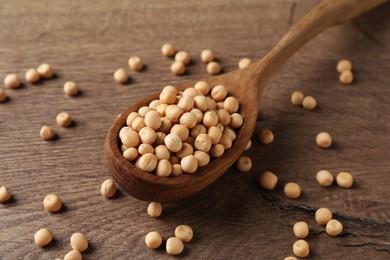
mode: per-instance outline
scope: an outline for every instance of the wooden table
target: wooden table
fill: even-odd
[[[109,175],[103,157],[103,145],[107,131],[118,114],[131,103],[148,94],[159,91],[163,86],[206,77],[205,66],[199,59],[200,50],[211,48],[226,71],[235,70],[240,57],[248,57],[255,60],[263,56],[293,24],[318,3],[318,1],[267,0],[223,1],[65,1],[54,3],[50,1],[0,1],[0,77],[12,72],[23,76],[27,69],[45,62],[52,64],[56,77],[34,85],[26,84],[18,90],[6,90],[10,100],[0,105],[0,185],[7,185],[14,196],[10,202],[0,205],[0,259],[47,259],[62,258],[71,249],[69,239],[73,232],[84,232],[89,239],[90,247],[83,255],[83,259],[170,259],[164,249],[148,250],[143,242],[148,231],[158,230],[165,239],[173,235],[176,225],[187,224],[194,228],[194,239],[186,245],[181,257],[192,259],[281,259],[292,254],[292,246],[295,240],[291,227],[298,221],[307,221],[311,231],[307,239],[311,248],[309,259],[390,259],[390,85],[390,18],[390,4],[385,5],[345,25],[330,29],[313,40],[297,53],[269,83],[262,99],[256,132],[269,127],[275,134],[275,142],[269,145],[260,145],[254,133],[252,148],[245,153],[252,158],[254,166],[250,173],[243,173],[231,168],[222,178],[205,190],[190,198],[164,204],[163,215],[155,220],[146,214],[147,202],[139,201],[122,192],[110,201],[100,196],[100,185]],[[172,42],[181,50],[187,50],[193,57],[193,65],[188,67],[188,76],[174,77],[169,70],[171,60],[161,56],[160,49],[164,42]],[[355,184],[351,189],[342,189],[334,185],[329,188],[320,187],[315,180],[315,173],[324,168],[335,174],[346,170],[354,176]],[[338,237],[330,237],[314,220],[314,211],[327,206],[344,225],[344,233]],[[132,83],[124,86],[114,83],[112,73],[118,68],[127,66],[127,59],[133,55],[141,56],[147,67],[142,73],[131,73]],[[338,60],[345,57],[353,60],[355,83],[347,86],[340,85],[335,67]],[[295,89],[318,99],[318,107],[314,112],[291,106],[290,95]],[[51,215],[43,209],[42,200],[48,193],[56,193],[64,200],[64,210]],[[258,186],[257,177],[264,170],[272,171],[280,177],[277,188],[269,193]],[[43,249],[33,244],[34,232],[45,226],[54,232],[54,242]],[[291,181],[299,183],[303,190],[302,198],[290,200],[283,195],[283,185]],[[331,149],[321,149],[315,145],[315,135],[322,131],[330,131],[335,141]],[[40,139],[38,130],[45,124],[55,126],[60,138],[48,143]],[[68,111],[77,122],[72,128],[56,127],[55,117],[60,111]],[[83,93],[75,98],[64,97],[62,86],[68,80],[76,81]]]

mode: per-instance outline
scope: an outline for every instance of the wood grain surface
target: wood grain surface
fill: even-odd
[[[213,49],[225,72],[235,69],[241,57],[256,59],[267,53],[292,25],[319,2],[306,0],[296,1],[289,0],[199,1],[10,1],[0,0],[0,78],[11,72],[23,76],[27,69],[46,62],[53,66],[56,77],[34,85],[26,84],[18,90],[6,90],[9,100],[0,104],[0,185],[8,186],[13,195],[12,201],[0,205],[0,259],[60,259],[71,249],[69,239],[73,232],[84,232],[89,239],[90,247],[83,255],[83,259],[170,259],[164,249],[148,250],[143,242],[148,231],[158,230],[165,239],[173,235],[176,225],[187,224],[194,228],[194,238],[178,258],[199,259],[281,259],[292,254],[292,245],[295,239],[291,228],[296,221],[308,221],[311,231],[307,239],[311,248],[309,259],[390,259],[390,253],[390,134],[390,18],[390,4],[386,4],[345,25],[330,29],[318,36],[297,53],[269,83],[262,97],[256,131],[269,127],[275,134],[275,142],[269,145],[260,145],[254,133],[252,147],[247,153],[253,160],[254,166],[250,173],[241,173],[232,168],[209,188],[189,198],[164,204],[161,218],[151,219],[146,212],[147,204],[121,192],[111,201],[100,196],[100,184],[110,176],[102,155],[105,135],[117,115],[133,102],[160,89],[167,84],[175,84],[206,77],[205,66],[199,59],[200,51],[205,48]],[[160,48],[164,42],[173,42],[179,49],[189,51],[194,60],[186,76],[175,77],[168,71],[172,60],[161,57]],[[353,188],[347,190],[336,187],[322,188],[316,183],[315,173],[324,168],[335,174],[346,170],[356,178]],[[321,207],[329,207],[346,228],[340,237],[330,237],[314,222],[314,211]],[[142,73],[131,73],[132,82],[122,87],[113,81],[112,74],[117,68],[127,67],[127,59],[132,55],[141,56],[147,66]],[[355,83],[349,86],[340,85],[335,67],[338,60],[347,57],[354,63]],[[317,98],[318,107],[314,112],[290,105],[290,95],[295,89]],[[264,170],[274,171],[279,177],[279,184],[273,192],[263,191],[257,184],[257,176]],[[42,200],[49,193],[57,193],[64,201],[64,210],[52,215],[43,209]],[[34,233],[43,226],[53,230],[55,241],[45,248],[39,248],[33,244]],[[303,197],[290,201],[283,194],[283,185],[290,181],[298,182],[303,190]],[[333,148],[324,150],[315,145],[315,135],[322,131],[330,131],[334,140]],[[53,125],[58,132],[58,139],[51,142],[41,141],[39,131],[43,124]],[[64,97],[62,84],[69,80],[76,81],[83,93],[75,98]],[[60,111],[68,111],[75,120],[74,126],[67,128],[56,127],[55,118]]]

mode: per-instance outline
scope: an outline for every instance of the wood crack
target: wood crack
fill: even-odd
[[[348,247],[369,247],[374,249],[378,251],[382,251],[390,253],[390,249],[382,247],[386,246],[384,247],[389,246],[381,243],[365,242],[364,243],[348,244],[339,244],[338,242],[337,246]],[[380,247],[382,248],[378,248],[379,247]]]

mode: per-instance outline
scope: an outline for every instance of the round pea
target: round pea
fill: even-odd
[[[88,247],[88,241],[84,234],[82,233],[73,233],[70,239],[71,246],[73,249],[78,251],[81,252],[85,251]]]

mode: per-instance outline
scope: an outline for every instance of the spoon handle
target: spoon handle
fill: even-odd
[[[319,4],[289,30],[270,52],[253,66],[253,70],[257,75],[260,86],[263,86],[278,69],[281,66],[297,51],[308,41],[324,30],[335,25],[341,24],[346,22],[352,18],[357,16],[387,1],[388,0],[324,0]]]

